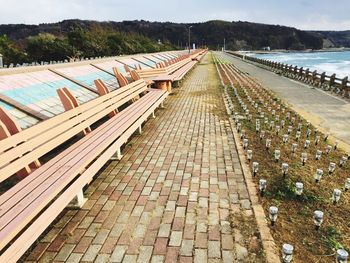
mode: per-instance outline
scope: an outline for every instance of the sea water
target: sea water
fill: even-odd
[[[341,52],[298,52],[282,53],[260,54],[251,54],[254,56],[262,59],[266,59],[277,62],[284,63],[290,65],[307,68],[311,71],[316,70],[320,73],[325,72],[329,75],[336,73],[338,78],[343,78],[346,76],[350,76],[350,51],[343,51]]]

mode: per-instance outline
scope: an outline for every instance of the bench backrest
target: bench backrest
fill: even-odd
[[[113,67],[113,72],[117,80],[120,87],[121,87],[125,86],[129,84],[129,82],[125,76],[119,72],[117,68]],[[129,71],[130,73],[130,70]]]
[[[170,74],[171,74],[185,65],[191,61],[191,58],[184,58],[186,59],[182,59],[182,60],[167,67],[166,68],[167,73]]]
[[[168,67],[161,68],[157,68],[140,70],[136,70],[137,74],[142,78],[149,78],[156,77],[160,75],[171,74],[186,64],[191,61],[191,58],[185,58],[183,59],[167,66]]]
[[[70,110],[40,123],[0,141],[0,183],[23,168],[76,135],[94,123],[107,115],[112,111],[116,109],[148,89],[145,80],[139,80],[134,82],[79,106],[79,107]]]
[[[136,70],[136,71],[141,78],[150,78],[155,77],[161,75],[167,74],[165,68],[152,68],[154,69],[150,69]]]

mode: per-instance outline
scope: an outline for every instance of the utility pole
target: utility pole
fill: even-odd
[[[4,67],[3,66],[3,57],[1,53],[0,55],[0,68]]]
[[[223,51],[227,50],[226,49],[226,39],[224,37],[224,42]]]
[[[189,26],[188,29],[188,40],[189,48],[188,46],[189,50],[189,54],[191,50],[191,36],[190,31],[193,26]]]

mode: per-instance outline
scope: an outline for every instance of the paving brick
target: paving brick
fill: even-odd
[[[161,224],[159,229],[158,236],[159,237],[169,237],[170,235],[171,224]]]
[[[85,236],[92,237],[96,236],[100,229],[102,225],[99,223],[92,223],[87,230],[85,234]]]
[[[107,237],[107,238],[103,244],[103,245],[100,251],[101,253],[110,254],[112,253],[114,249],[117,242],[117,239],[113,237]]]
[[[197,248],[207,248],[208,246],[208,234],[206,233],[198,232],[196,233],[195,246]]]
[[[52,228],[43,238],[41,241],[42,242],[52,242],[56,237],[62,229],[60,228]]]
[[[205,249],[195,249],[194,262],[195,263],[207,263],[208,258],[207,255],[207,250]]]
[[[190,257],[192,256],[192,252],[194,244],[194,241],[192,240],[183,240],[181,245],[180,254],[180,255]]]
[[[100,245],[91,245],[87,250],[82,258],[82,261],[94,261],[94,260],[96,257],[98,253],[102,246]]]
[[[185,220],[186,219],[182,218],[176,217],[178,218],[174,218],[172,226],[172,230],[175,231],[183,231]]]
[[[76,263],[80,262],[82,257],[83,257],[83,254],[79,253],[71,253],[69,257],[66,262],[69,263]]]
[[[151,263],[163,263],[165,261],[165,257],[160,255],[153,255],[151,261]]]
[[[222,249],[225,250],[233,250],[234,246],[233,237],[231,234],[224,234],[226,235],[222,235],[221,241]]]
[[[30,254],[26,259],[26,261],[38,261],[39,259],[44,253],[50,244],[48,243],[38,243],[35,247],[31,252]]]
[[[144,242],[143,240],[143,245],[154,245],[155,241],[156,240],[158,231],[156,230],[148,230],[145,235]]]
[[[182,234],[184,234],[180,231],[172,231],[170,237],[169,246],[180,246],[181,244],[182,238]]]
[[[63,246],[65,242],[65,237],[63,236],[57,236],[50,245],[47,250],[53,252],[58,252]]]
[[[167,250],[165,261],[166,263],[170,263],[177,262],[178,259],[179,249],[178,247],[168,247]]]
[[[124,255],[127,249],[127,246],[121,246],[117,245],[114,250],[110,258],[110,261],[113,262],[122,262]]]
[[[124,260],[123,258],[123,263],[136,263],[137,261],[137,255],[125,255]]]
[[[220,240],[221,236],[220,238],[220,227],[217,225],[213,225],[209,226],[209,240]]]
[[[108,235],[110,231],[106,229],[101,229],[101,230],[97,232],[97,234],[94,239],[92,243],[95,244],[99,244],[103,245],[108,236]]]
[[[75,246],[76,245],[70,244],[65,244],[60,250],[58,254],[56,255],[55,260],[60,261],[66,261],[70,255],[70,254],[73,250]]]
[[[139,255],[137,261],[139,263],[151,262],[150,261],[152,256],[153,246],[141,246],[140,249]]]
[[[175,213],[172,211],[165,211],[162,218],[162,223],[164,224],[168,223],[172,223]]]
[[[195,236],[195,225],[185,225],[184,229],[183,238],[184,239],[189,239],[194,240]]]
[[[175,211],[175,209],[176,201],[168,201],[166,206],[165,211]]]
[[[175,217],[177,217],[184,218],[186,215],[186,207],[178,207],[176,208]]]
[[[158,255],[164,255],[166,254],[166,250],[168,241],[168,238],[157,238],[155,243],[154,245],[154,249],[153,254]]]
[[[106,254],[99,254],[96,259],[95,262],[102,263],[106,263],[111,261],[109,261],[110,255]]]
[[[235,261],[234,256],[234,252],[231,250],[226,250],[222,251],[222,253],[223,263],[231,263]]]
[[[221,258],[221,252],[220,245],[220,241],[208,241],[208,257],[211,258]]]

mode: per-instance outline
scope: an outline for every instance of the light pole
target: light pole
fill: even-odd
[[[190,39],[191,36],[190,31],[193,26],[189,26],[188,29],[188,40],[189,48],[189,52],[190,54],[191,46],[191,37]]]

